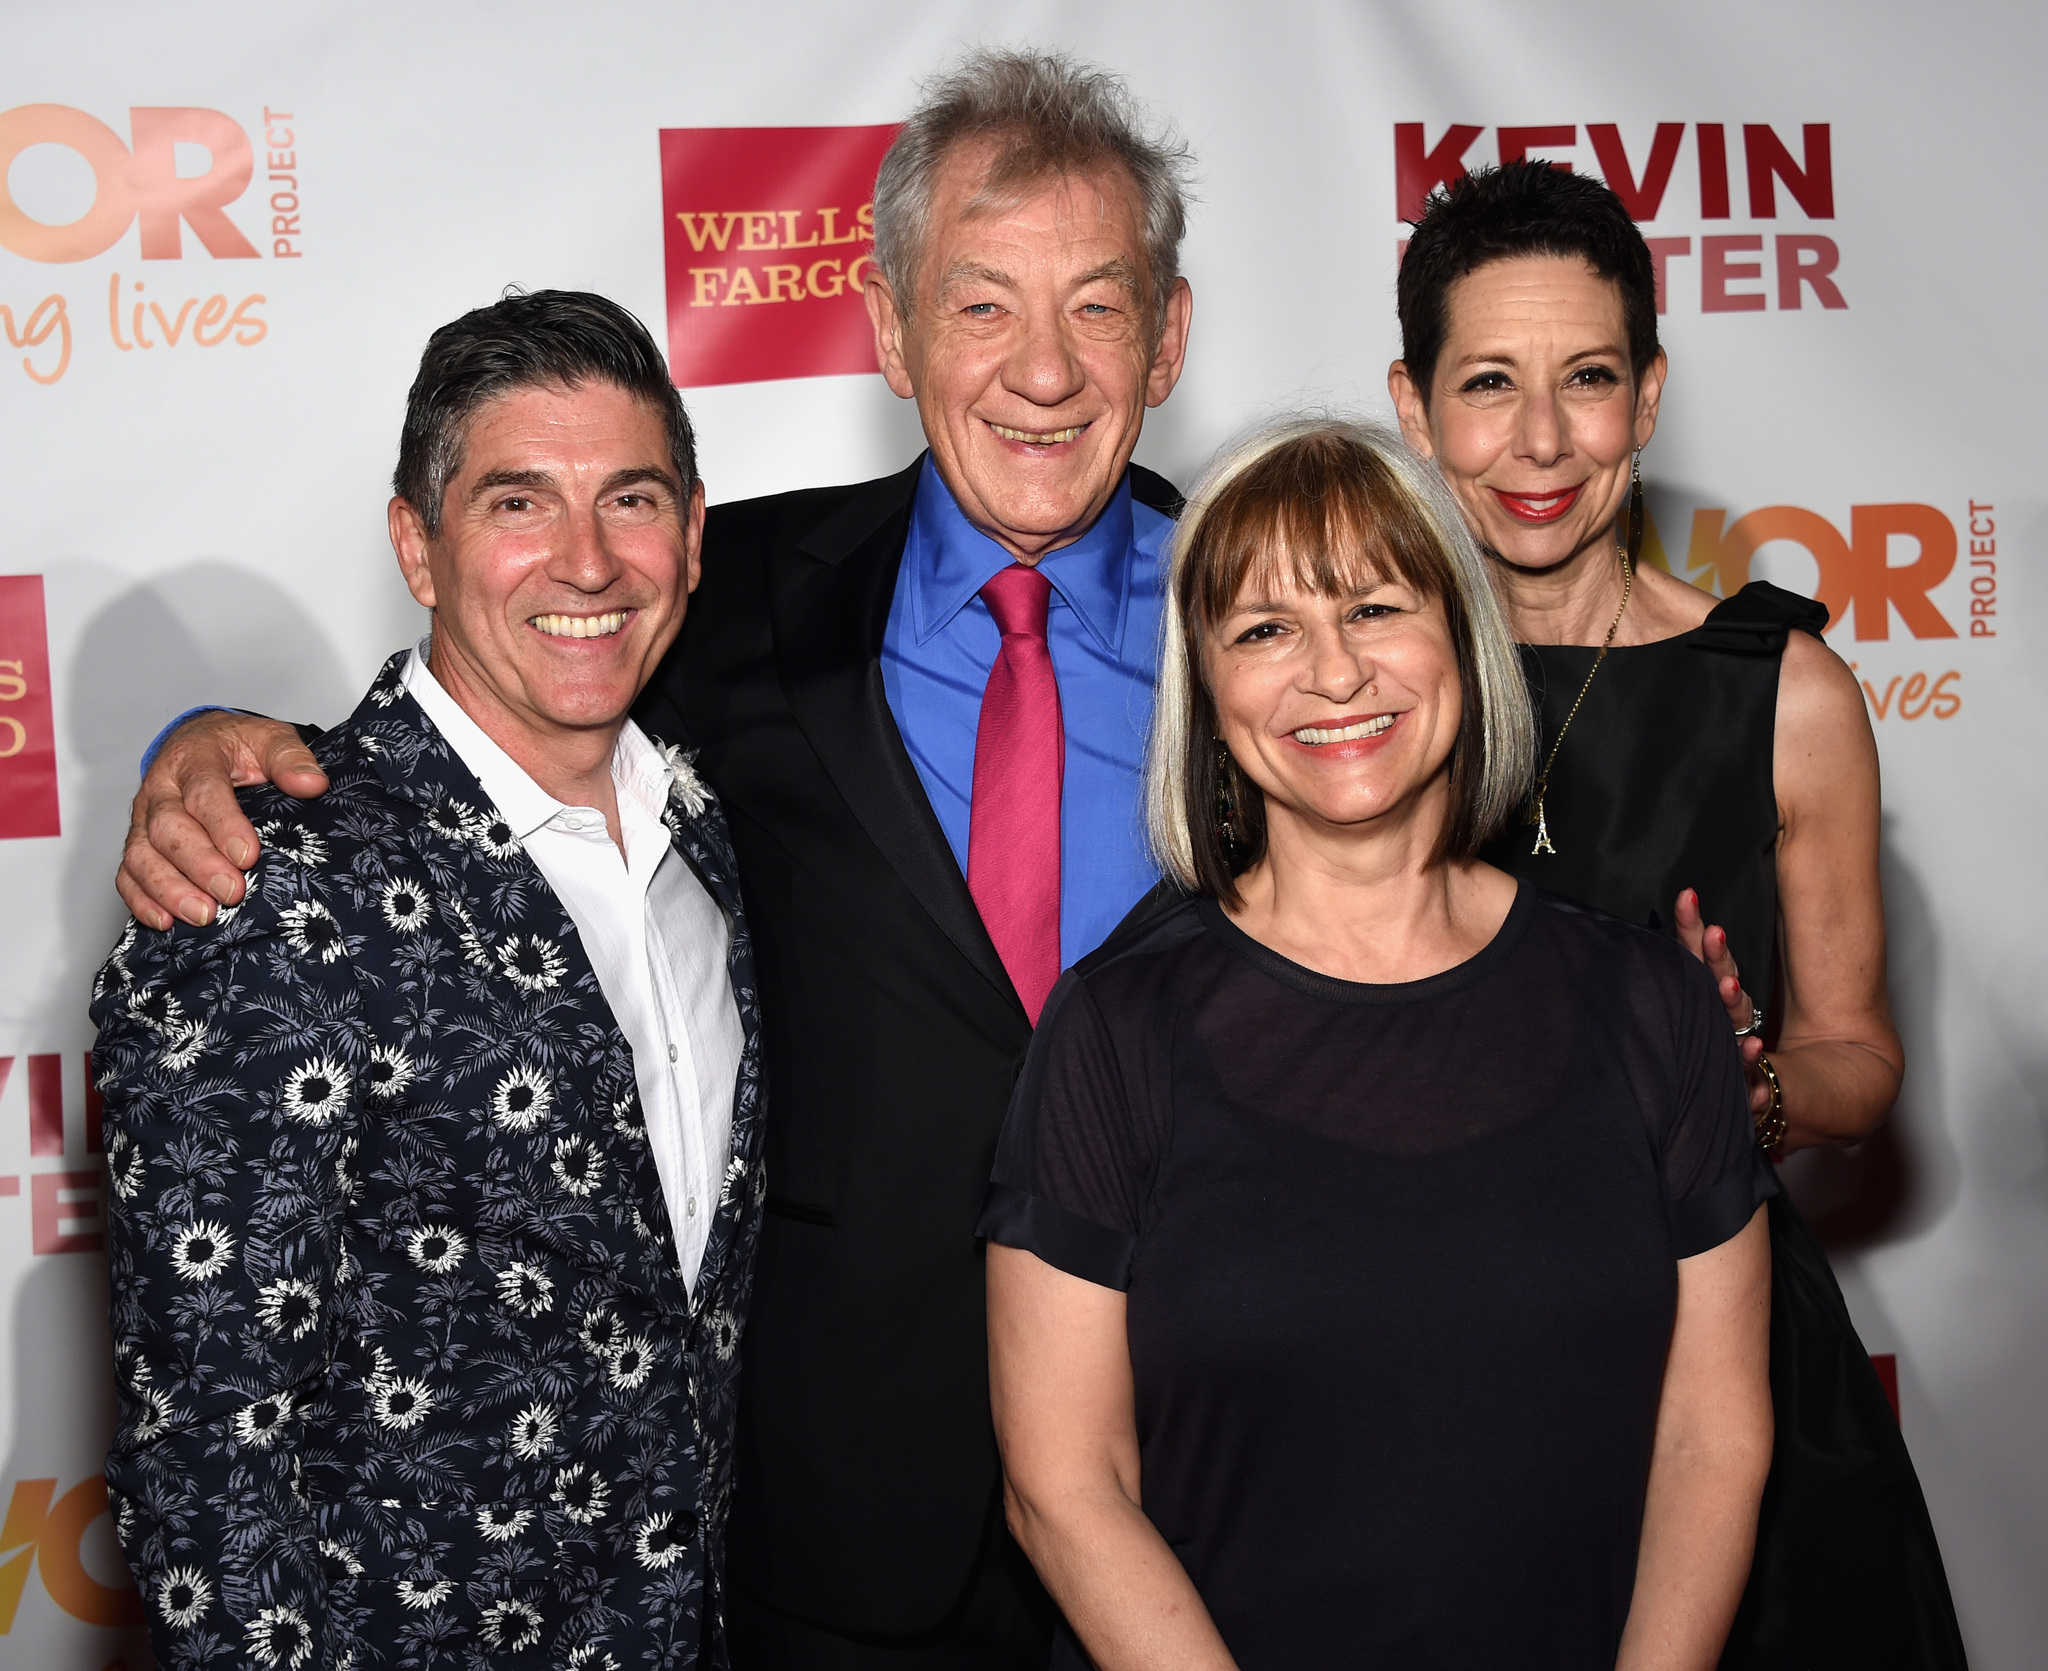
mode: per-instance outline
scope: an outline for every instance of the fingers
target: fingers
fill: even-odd
[[[160,930],[169,928],[174,917],[200,927],[211,921],[217,909],[217,899],[197,886],[154,845],[147,806],[138,796],[116,888],[137,920]],[[239,898],[239,877],[236,873],[237,894]]]
[[[1718,980],[1739,977],[1739,970],[1728,947],[1726,931],[1717,925],[1708,925],[1702,934],[1702,956]]]
[[[241,867],[254,864],[260,845],[257,833],[241,809],[232,783],[224,776],[211,774],[188,778],[181,802],[162,802],[153,807],[148,829],[152,844],[188,877],[226,905],[240,900],[242,888]]]
[[[1680,892],[1674,904],[1673,919],[1680,942],[1697,957],[1705,958],[1704,943],[1704,926],[1695,889],[1687,889]]]
[[[1717,989],[1732,1025],[1739,1034],[1745,1035],[1742,1040],[1745,1046],[1755,1041],[1755,1034],[1749,1031],[1756,1024],[1756,1010],[1749,996],[1732,973],[1718,979]]]
[[[169,929],[173,919],[170,913],[157,903],[144,886],[131,877],[124,859],[123,867],[117,872],[116,883],[117,891],[134,918],[146,926],[159,930]],[[202,902],[202,909],[209,902]]]
[[[238,728],[251,724],[275,729],[275,722],[246,720],[238,715],[211,713],[187,722],[169,739],[147,772],[131,808],[131,825],[117,885],[139,919],[163,927],[169,915],[199,926],[211,921],[217,904],[238,903],[244,891],[240,866],[254,863],[259,849],[258,837],[235,800],[233,781],[238,772],[254,782],[256,757],[245,753]]]
[[[309,749],[290,726],[278,726],[276,734],[267,738],[262,757],[262,776],[285,792],[299,798],[310,798],[324,793],[328,786],[328,778]]]

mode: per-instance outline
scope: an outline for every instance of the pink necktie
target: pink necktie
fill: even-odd
[[[1046,637],[1050,583],[1037,569],[1015,564],[992,577],[980,593],[1001,632],[1001,643],[982,698],[974,755],[968,871],[969,891],[1034,1026],[1060,970],[1060,854],[1064,735],[1058,690]]]

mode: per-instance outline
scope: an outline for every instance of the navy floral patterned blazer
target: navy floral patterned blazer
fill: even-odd
[[[675,844],[731,920],[730,972],[744,1028],[728,1170],[694,1297],[683,1285],[637,1096],[632,1058],[566,912],[467,770],[400,685],[404,656],[393,657],[351,719],[315,745],[333,787],[309,803],[260,787],[242,798],[265,843],[244,902],[207,928],[128,929],[95,983],[96,1073],[105,1098],[119,1425],[107,1472],[118,1528],[164,1668],[609,1667],[724,1666],[720,1589],[742,1324],[763,1203],[759,1027],[751,953],[723,816],[683,765],[667,810]]]

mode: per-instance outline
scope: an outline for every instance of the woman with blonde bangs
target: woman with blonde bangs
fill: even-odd
[[[1061,980],[1041,1020],[1004,1132],[987,1206],[992,1391],[1012,1527],[1067,1617],[1056,1666],[1713,1667],[1740,1595],[1771,1445],[1767,1355],[1769,1266],[1761,1203],[1776,1188],[1751,1131],[1741,1060],[1711,974],[1671,940],[1559,903],[1478,860],[1479,849],[1526,803],[1535,749],[1527,691],[1481,555],[1440,482],[1390,432],[1310,419],[1264,431],[1223,459],[1192,500],[1177,532],[1148,788],[1154,844],[1188,899],[1127,926]]]

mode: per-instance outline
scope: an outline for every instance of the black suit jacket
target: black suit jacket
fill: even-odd
[[[983,1258],[974,1231],[1010,1091],[1032,1031],[886,705],[879,656],[922,460],[894,477],[719,506],[708,514],[701,580],[682,635],[635,714],[656,735],[687,735],[727,811],[756,949],[765,1037],[767,1213],[746,1337],[729,1567],[733,1585],[772,1606],[843,1632],[909,1634],[937,1627],[961,1598],[1000,1521],[1000,1470],[988,1409]],[[1139,501],[1173,515],[1180,499],[1163,479],[1134,466],[1130,484]]]

